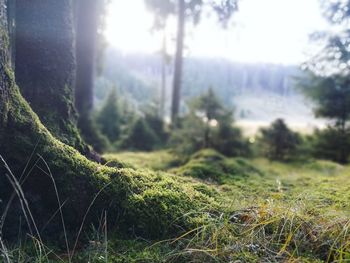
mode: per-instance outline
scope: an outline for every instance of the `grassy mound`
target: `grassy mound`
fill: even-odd
[[[146,168],[158,171],[165,171],[172,167],[178,166],[182,161],[180,157],[169,151],[161,150],[162,151],[146,152],[130,152],[110,153],[103,156],[107,161],[107,165],[113,167],[117,166],[121,163],[128,167],[132,167],[142,169]]]
[[[330,175],[338,173],[344,168],[342,165],[330,161],[322,160],[317,160],[306,164],[305,167],[319,172],[328,174]]]
[[[206,149],[198,152],[194,154],[186,164],[176,169],[172,170],[175,174],[185,176],[189,176],[203,180],[210,181],[222,184],[226,183],[230,180],[235,180],[246,177],[252,175],[262,175],[263,173],[252,165],[246,160],[238,158],[236,159],[231,159],[227,158],[215,151],[210,149]]]

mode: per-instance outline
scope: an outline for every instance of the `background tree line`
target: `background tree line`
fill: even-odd
[[[226,105],[230,106],[231,100],[234,96],[250,92],[260,91],[285,96],[292,96],[299,92],[294,89],[295,78],[303,76],[303,72],[296,66],[288,66],[268,64],[248,64],[231,62],[221,59],[216,59],[194,58],[189,57],[184,59],[184,71],[182,83],[183,89],[181,93],[183,102],[204,92],[205,92],[209,85],[215,87],[215,91],[220,98],[223,99]],[[98,103],[105,99],[112,86],[116,85],[120,90],[124,96],[128,96],[135,101],[148,103],[153,98],[157,98],[160,104],[161,99],[160,92],[162,69],[160,55],[123,55],[119,51],[112,48],[107,48],[105,59],[105,69],[98,79],[95,97]],[[166,73],[168,79],[166,89],[167,96],[165,97],[168,106],[171,96],[171,78],[173,73],[172,66],[168,65]]]

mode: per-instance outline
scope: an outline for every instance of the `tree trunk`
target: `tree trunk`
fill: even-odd
[[[160,115],[163,120],[165,117],[165,113],[166,93],[167,80],[166,76],[167,72],[166,73],[167,65],[167,53],[166,36],[166,32],[165,27],[163,33],[162,53],[162,59],[161,64],[162,62],[161,69],[161,87],[160,106]]]
[[[178,6],[178,23],[176,44],[175,67],[173,85],[172,105],[171,112],[171,116],[172,122],[175,126],[179,114],[181,95],[182,68],[183,64],[183,52],[184,44],[185,22],[185,0],[178,0],[179,5]]]
[[[91,118],[91,112],[93,108],[93,96],[94,80],[96,65],[96,56],[98,28],[98,22],[101,9],[101,0],[77,0],[76,20],[77,22],[77,38],[76,42],[77,66],[76,84],[75,95],[75,104],[79,115],[78,120],[78,126],[84,139],[90,144],[97,147],[99,138],[94,129]]]
[[[76,111],[74,105],[74,90],[76,61],[75,50],[75,42],[73,12],[72,4],[71,0],[29,0],[16,0],[16,42],[15,73],[17,82],[21,88],[21,92],[32,108],[38,115],[40,119],[49,130],[53,134],[63,142],[68,144],[74,147],[84,154],[89,151],[87,145],[83,143],[76,126]]]
[[[339,147],[339,162],[343,164],[345,164],[347,163],[349,158],[348,153],[347,145],[346,143],[344,143],[344,144]],[[346,124],[346,116],[342,116],[342,118],[340,121],[340,138],[342,138],[344,142],[346,142],[348,140]],[[346,102],[344,102],[343,104],[345,108],[346,106]],[[347,112],[345,109],[343,112]],[[345,96],[344,97],[345,99]]]
[[[210,148],[210,130],[209,121],[207,121],[206,125],[205,123],[204,136],[204,141],[203,146],[204,150],[206,148]]]
[[[14,1],[8,1],[7,6],[8,23],[9,37],[9,44],[10,42],[9,48],[11,56],[11,60],[10,62],[12,67],[14,68],[15,54],[15,45],[16,31],[15,33],[16,27],[16,1],[12,0]]]

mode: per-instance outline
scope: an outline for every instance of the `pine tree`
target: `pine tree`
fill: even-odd
[[[325,118],[328,122],[328,128],[315,132],[314,151],[316,156],[333,160],[342,163],[347,163],[350,155],[348,148],[350,129],[349,125],[350,115],[350,62],[350,57],[349,46],[350,42],[348,26],[350,15],[350,1],[346,0],[336,0],[332,1],[323,1],[324,14],[328,21],[332,25],[336,25],[336,30],[332,30],[325,32],[317,32],[313,34],[313,40],[317,41],[321,44],[319,51],[304,65],[309,73],[308,77],[300,80],[300,87],[304,94],[315,103],[315,113],[316,117]]]

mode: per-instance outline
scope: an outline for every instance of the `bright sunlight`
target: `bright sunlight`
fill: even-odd
[[[234,61],[254,63],[259,62],[271,63],[294,64],[302,62],[308,52],[309,41],[309,35],[313,32],[324,29],[327,25],[320,11],[319,2],[315,0],[243,0],[240,4],[239,12],[235,14],[228,30],[222,29],[216,22],[216,18],[212,17],[204,19],[193,31],[193,27],[188,27],[186,44],[187,48],[186,55],[202,57],[217,57],[226,58]],[[128,53],[152,53],[159,51],[161,43],[160,35],[151,31],[153,20],[152,14],[147,11],[143,0],[123,1],[113,0],[108,10],[107,26],[105,34],[110,45]],[[170,39],[169,43],[174,41],[175,22],[171,20]]]

